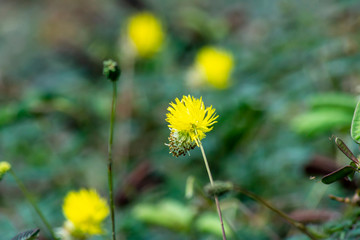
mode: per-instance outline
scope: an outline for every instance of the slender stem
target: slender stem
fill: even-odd
[[[109,144],[108,147],[108,177],[109,197],[111,214],[112,232],[112,240],[116,240],[115,231],[115,221],[114,206],[113,187],[113,183],[112,162],[112,155],[113,139],[114,129],[115,115],[116,109],[117,89],[117,81],[113,81],[113,89],[112,102],[112,106],[110,122]]]
[[[39,216],[50,233],[52,238],[54,239],[58,239],[55,235],[55,234],[51,226],[47,220],[46,219],[42,212],[37,205],[36,202],[33,197],[22,182],[17,176],[13,170],[11,168],[9,171],[15,180],[23,194],[33,207],[36,212]]]
[[[262,204],[268,208],[273,211],[286,220],[292,225],[299,230],[308,236],[310,239],[315,240],[320,239],[311,233],[310,233],[305,225],[295,220],[290,217],[285,213],[278,209],[273,206],[265,200],[253,193],[244,189],[239,186],[235,186],[234,190],[235,190],[244,194],[258,202]]]
[[[200,140],[198,140],[198,144],[201,150],[204,161],[207,171],[210,181],[210,183],[213,187],[214,183],[210,169],[205,153],[204,149]],[[221,225],[223,240],[226,240],[226,236],[224,226],[221,210],[220,205],[218,198],[218,196],[214,195],[216,196],[214,196],[217,209],[217,210],[219,217]]]

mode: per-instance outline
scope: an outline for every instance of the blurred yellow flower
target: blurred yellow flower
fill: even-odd
[[[3,161],[1,162],[0,163],[0,173],[4,174],[5,173],[10,170],[11,166],[8,162],[4,161]]]
[[[169,122],[169,127],[171,131],[169,147],[170,147],[170,152],[176,156],[185,154],[188,151],[194,148],[195,144],[199,146],[199,141],[203,139],[206,135],[204,134],[212,130],[212,125],[217,122],[215,121],[218,117],[215,113],[215,109],[212,108],[212,106],[205,108],[202,98],[197,99],[189,95],[183,97],[181,101],[177,98],[175,99],[175,103],[171,102],[167,110],[170,112],[165,115],[167,116],[166,121]],[[180,151],[178,150],[180,147]]]
[[[209,83],[212,86],[219,89],[223,89],[229,86],[229,79],[233,68],[234,62],[233,56],[228,52],[221,49],[215,47],[207,46],[200,49],[196,56],[195,63],[195,71],[200,74],[200,81],[204,81]]]
[[[163,28],[159,19],[156,18],[152,13],[148,12],[142,12],[132,16],[128,21],[127,32],[130,41],[135,49],[134,49],[139,57],[151,57],[155,53],[159,51],[163,43],[164,39],[164,35]]]
[[[107,203],[105,199],[101,198],[98,194],[94,189],[87,190],[82,188],[79,192],[73,191],[68,193],[64,200],[63,208],[63,212],[68,222],[65,223],[65,228],[71,228],[68,229],[73,236],[77,237],[100,234],[104,232],[101,225],[104,220],[109,214],[109,208]]]
[[[11,168],[11,166],[8,162],[4,161],[0,162],[0,181],[3,178],[4,174],[8,172]]]

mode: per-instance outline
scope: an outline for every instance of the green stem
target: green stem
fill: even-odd
[[[278,209],[274,207],[269,203],[265,200],[253,193],[244,189],[239,186],[235,186],[234,189],[235,190],[242,193],[267,207],[268,208],[278,214],[278,215],[286,220],[293,226],[308,236],[310,239],[315,240],[320,239],[311,233],[309,231],[305,225],[295,220],[290,217],[285,213]]]
[[[198,144],[201,150],[204,161],[207,171],[210,181],[210,183],[213,187],[214,183],[211,172],[207,159],[204,149],[200,140],[198,140]],[[221,210],[220,205],[218,198],[218,196],[214,195],[216,196],[214,196],[217,209],[217,210],[219,217],[221,225],[222,233],[223,240],[226,240],[226,236],[224,226]]]
[[[57,239],[53,230],[51,226],[37,205],[36,202],[33,197],[22,182],[17,176],[13,170],[11,168],[9,171],[15,180],[23,194],[33,207],[36,212],[39,216],[50,233],[52,238],[55,239]]]
[[[110,210],[111,214],[112,234],[112,240],[116,240],[115,231],[115,218],[114,207],[113,186],[113,182],[112,161],[112,155],[113,139],[114,129],[115,115],[116,109],[117,89],[117,81],[113,81],[113,89],[112,102],[112,106],[110,122],[110,132],[109,136],[108,155],[108,182],[109,192]]]

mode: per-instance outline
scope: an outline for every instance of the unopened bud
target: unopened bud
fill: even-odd
[[[0,161],[0,181],[6,173],[11,169],[11,165],[7,162],[6,161],[2,161],[1,163]]]
[[[209,196],[219,196],[224,195],[224,194],[233,190],[233,185],[231,182],[215,181],[214,181],[213,185],[211,184],[207,184],[204,188],[205,193]]]
[[[103,62],[104,66],[103,71],[103,73],[107,78],[108,79],[112,81],[117,81],[120,75],[121,75],[121,71],[118,65],[115,61],[111,60],[107,60]]]

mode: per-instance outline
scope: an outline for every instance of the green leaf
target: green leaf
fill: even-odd
[[[345,111],[349,111],[352,113],[355,106],[356,106],[357,102],[354,96],[353,95],[336,92],[331,92],[329,93],[323,93],[314,95],[310,97],[309,101],[310,105],[313,109],[326,108],[332,108],[332,109],[336,108],[341,109]]]
[[[133,209],[132,214],[136,219],[146,223],[160,226],[171,229],[177,231],[189,231],[190,227],[195,214],[191,207],[185,205],[178,201],[170,199],[165,199],[155,204],[143,203],[136,205]]]
[[[357,165],[359,164],[359,161],[350,150],[347,146],[340,138],[336,137],[335,140],[335,142],[340,150],[351,160]]]
[[[38,228],[35,229],[26,231],[19,234],[12,238],[11,240],[36,240],[38,236],[38,234],[40,231],[40,229]]]
[[[221,237],[222,235],[222,231],[221,226],[219,223],[219,219],[215,212],[211,212],[213,213],[208,212],[204,212],[197,218],[194,224],[194,226],[197,230],[201,232],[208,233]],[[224,226],[226,234],[230,237],[234,234],[230,227],[227,223],[228,222],[224,222]]]
[[[351,123],[351,113],[349,112],[336,109],[324,109],[320,110],[316,110],[296,116],[292,121],[292,127],[297,133],[310,136],[326,132],[332,131],[335,129],[343,129],[348,127]]]
[[[352,121],[351,128],[351,136],[356,143],[360,144],[360,105],[359,107],[360,102],[360,101],[359,101],[355,109]]]
[[[322,182],[325,184],[330,184],[347,176],[353,173],[355,170],[354,168],[348,165],[333,172],[327,175],[322,178]]]

